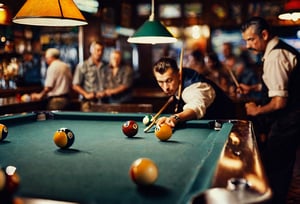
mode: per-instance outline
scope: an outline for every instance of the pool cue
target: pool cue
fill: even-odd
[[[156,115],[152,117],[151,122],[152,120],[151,124],[144,129],[144,132],[146,132],[150,130],[156,122],[157,119],[160,115],[167,107],[174,99],[174,96],[171,96],[168,100],[156,114]]]
[[[231,78],[232,78],[233,81],[236,86],[236,87],[240,87],[239,83],[238,83],[237,79],[234,74],[232,70],[231,69],[227,67],[228,70]]]
[[[183,60],[183,44],[182,46],[180,55],[179,70],[179,75],[180,83],[178,89],[177,97],[178,101],[180,101],[182,89],[182,76]],[[177,102],[175,109],[175,114],[178,110],[178,104]]]
[[[240,86],[236,78],[236,77],[233,72],[230,68],[226,67],[227,68],[232,79],[236,87],[239,88]],[[247,101],[248,100],[249,100],[247,96],[243,94],[240,94],[240,97],[244,98],[243,99]]]

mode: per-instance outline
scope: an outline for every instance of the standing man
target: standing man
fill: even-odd
[[[103,68],[103,72],[102,72],[104,76],[103,81],[104,95],[102,99],[102,102],[107,103],[124,103],[130,101],[132,96],[133,74],[133,70],[130,66],[124,65],[122,63],[122,55],[121,51],[117,50],[113,50],[110,54],[110,60],[108,65]]]
[[[80,94],[81,100],[81,111],[85,111],[85,112],[90,110],[90,102],[96,102],[104,96],[102,84],[102,78],[101,69],[105,65],[102,59],[103,54],[104,50],[104,45],[100,42],[96,41],[91,43],[90,48],[90,57],[82,63],[78,64],[75,70],[73,81],[73,90]]]
[[[59,59],[60,53],[58,49],[54,48],[50,48],[46,50],[45,57],[45,62],[49,65],[47,70],[44,88],[40,93],[31,93],[31,100],[40,100],[47,97],[47,110],[65,110],[70,102],[69,94],[71,89],[72,81],[72,75],[70,67],[65,63]]]
[[[170,96],[178,96],[179,87],[182,86],[182,93],[180,98],[175,100],[178,105],[178,111],[169,117],[161,117],[156,121],[158,126],[165,123],[172,127],[174,127],[180,122],[196,119],[231,119],[235,117],[235,108],[233,103],[227,95],[214,83],[195,71],[189,68],[182,68],[182,81],[181,79],[179,69],[175,60],[171,58],[165,57],[155,63],[153,67],[153,72],[157,82],[163,92]]]
[[[201,50],[197,49],[195,50],[193,50],[187,57],[186,67],[190,68],[196,71],[200,74],[207,75],[208,73],[208,71],[205,65],[204,56]]]
[[[261,104],[257,104],[250,102],[245,105],[247,114],[252,117],[257,136],[262,135],[266,135],[266,142],[261,147],[262,158],[266,169],[266,172],[274,194],[272,202],[278,204],[286,203],[286,198],[292,176],[295,159],[300,136],[300,95],[298,89],[300,86],[300,55],[297,50],[282,41],[276,36],[273,35],[268,24],[263,18],[257,17],[253,17],[244,23],[241,28],[243,38],[246,42],[247,48],[257,53],[263,53],[263,66],[262,85],[257,85],[249,86],[241,84],[241,90],[247,92],[250,90],[262,90],[263,100]]]

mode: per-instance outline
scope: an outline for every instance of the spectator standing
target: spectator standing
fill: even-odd
[[[199,50],[195,49],[197,50],[193,50],[187,57],[187,61],[185,67],[186,67],[190,68],[194,70],[200,74],[206,75],[207,73],[207,69],[205,67],[204,57],[203,53]]]
[[[25,51],[23,55],[23,61],[22,66],[23,64],[23,76],[24,84],[27,85],[41,85],[41,73],[40,69],[41,65],[40,56],[36,56],[32,53],[27,51]]]
[[[270,184],[274,194],[271,204],[281,204],[286,203],[286,198],[293,172],[297,149],[299,145],[300,135],[300,95],[298,89],[300,86],[300,55],[298,51],[281,40],[273,34],[266,20],[260,17],[253,17],[244,23],[241,28],[243,38],[246,42],[246,47],[256,53],[263,53],[263,64],[262,85],[256,85],[248,86],[241,83],[240,87],[243,91],[256,90],[261,90],[263,99],[261,103],[257,104],[250,102],[245,105],[246,112],[252,119],[257,136],[265,135],[265,137],[258,137],[267,139],[260,146],[262,158]]]
[[[73,80],[73,90],[80,95],[81,103],[81,111],[85,112],[90,110],[90,105],[92,102],[96,102],[104,96],[102,83],[102,77],[101,71],[105,64],[102,60],[104,49],[104,45],[100,42],[96,41],[91,43],[90,48],[90,54],[89,58],[84,61],[83,63],[79,63],[76,68],[74,73]]]
[[[72,75],[70,67],[64,62],[59,59],[60,53],[58,49],[54,48],[50,48],[46,50],[45,57],[46,62],[48,65],[45,82],[43,90],[39,93],[31,93],[31,100],[40,100],[46,97],[47,101],[47,110],[64,110],[68,107],[70,100],[69,94],[71,89],[72,79]]]
[[[108,65],[103,68],[103,86],[104,90],[103,92],[104,94],[102,98],[102,102],[107,103],[123,103],[127,102],[131,100],[131,96],[133,80],[133,71],[132,67],[125,65],[122,64],[122,55],[121,51],[117,50],[115,50],[110,53],[110,60]]]
[[[256,74],[251,68],[246,66],[246,62],[240,57],[234,54],[233,50],[233,46],[231,42],[227,42],[223,43],[223,52],[224,58],[223,65],[234,75],[237,80],[238,83],[244,83],[242,84],[252,85],[258,83],[258,79]],[[235,85],[233,80],[231,78],[230,92],[231,96],[236,95],[235,91],[236,89]],[[254,95],[250,91],[247,95],[250,97]]]
[[[205,63],[206,68],[207,67],[209,74],[207,75],[207,79],[208,78],[218,85],[221,89],[229,95],[230,82],[231,80],[227,69],[224,68],[223,65],[219,59],[218,55],[217,54],[213,52],[210,52],[206,54],[204,59]]]

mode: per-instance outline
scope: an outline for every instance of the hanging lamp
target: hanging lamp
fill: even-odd
[[[289,20],[296,21],[300,19],[300,0],[290,0],[284,4],[284,10],[283,12],[279,14],[278,18],[282,20]]]
[[[79,26],[86,25],[87,23],[84,17],[76,5],[72,0],[27,0],[25,3],[13,19],[14,24],[15,23],[27,25],[42,26],[55,26],[59,27],[70,26]]]
[[[133,36],[129,37],[127,41],[130,43],[143,44],[156,44],[169,43],[173,43],[177,41],[177,39],[164,27],[160,21],[155,19],[154,12],[154,0],[152,0],[151,10],[151,14],[149,18],[133,35]]]
[[[11,24],[11,22],[12,16],[10,11],[8,7],[2,3],[0,3],[0,25],[7,25]]]

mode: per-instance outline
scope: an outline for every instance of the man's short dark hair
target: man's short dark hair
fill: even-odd
[[[162,58],[155,63],[153,67],[153,72],[157,72],[161,74],[165,73],[170,67],[173,71],[178,72],[179,70],[176,60],[173,59],[169,57],[164,57]]]
[[[255,26],[255,33],[259,35],[260,35],[263,30],[267,30],[270,34],[271,32],[271,31],[270,27],[268,23],[264,18],[256,16],[249,19],[245,22],[242,24],[241,29],[242,32],[245,32],[249,27],[254,26]]]
[[[205,63],[204,60],[204,56],[202,52],[198,49],[194,50],[191,52],[191,54],[195,60],[201,64],[202,65],[206,64]]]

